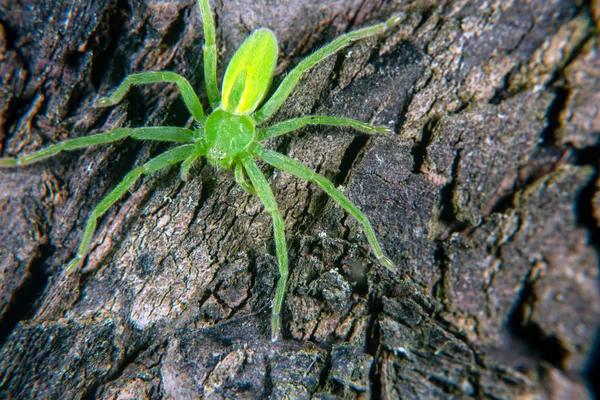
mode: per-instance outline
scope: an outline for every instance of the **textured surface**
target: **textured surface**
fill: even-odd
[[[402,23],[386,35],[358,43],[309,72],[273,120],[308,114],[340,115],[391,127],[394,134],[368,137],[347,129],[311,127],[269,142],[268,146],[299,160],[332,180],[368,215],[386,252],[400,268],[394,275],[373,259],[359,225],[316,186],[265,167],[286,223],[292,273],[283,314],[283,341],[270,342],[270,306],[278,273],[270,220],[261,203],[235,184],[232,174],[197,162],[186,185],[180,181],[176,167],[145,178],[101,220],[81,276],[64,276],[63,267],[75,253],[88,212],[131,169],[168,146],[129,141],[67,154],[25,168],[0,170],[0,398],[210,399],[229,398],[322,399],[411,398],[592,398],[594,387],[587,379],[600,368],[594,349],[600,318],[597,247],[600,242],[599,136],[600,44],[592,32],[600,14],[599,1],[383,1],[335,0],[279,2],[242,0],[215,2],[220,77],[233,52],[251,30],[265,25],[277,33],[280,53],[278,73],[288,71],[304,56],[343,32],[383,20],[398,12]],[[190,119],[174,85],[150,85],[133,89],[122,104],[109,109],[95,109],[90,106],[129,73],[165,69],[186,75],[206,105],[202,74],[202,23],[194,0],[152,1],[41,2],[0,0],[0,150],[3,156],[28,153],[54,142],[123,126],[167,125],[186,126]]]

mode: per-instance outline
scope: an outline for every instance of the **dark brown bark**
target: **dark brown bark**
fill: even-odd
[[[594,350],[600,316],[598,257],[600,202],[598,170],[600,127],[600,44],[593,30],[600,13],[600,3],[571,0],[485,1],[215,1],[220,77],[232,53],[252,29],[265,25],[276,31],[280,48],[280,72],[286,72],[308,53],[342,33],[401,14],[402,22],[387,35],[358,43],[309,72],[274,120],[309,114],[345,116],[393,128],[395,134],[366,137],[348,129],[310,127],[270,142],[270,147],[294,157],[335,182],[369,216],[386,251],[400,269],[393,275],[373,259],[359,225],[316,186],[264,167],[285,218],[292,271],[283,316],[283,340],[270,342],[270,306],[278,276],[270,220],[260,202],[235,185],[231,171],[219,171],[199,161],[186,184],[179,180],[177,167],[146,177],[101,220],[82,274],[65,275],[64,266],[75,253],[88,213],[127,172],[169,146],[129,141],[62,155],[28,167],[0,170],[0,398],[293,398],[591,398],[590,374],[599,372]],[[120,105],[109,109],[92,109],[94,99],[107,93],[129,73],[168,69],[188,77],[206,105],[202,73],[202,25],[196,1],[143,1],[48,2],[3,0],[0,4],[0,151],[3,156],[25,154],[64,139],[125,126],[190,125],[189,117],[174,85],[150,85],[134,88]]]

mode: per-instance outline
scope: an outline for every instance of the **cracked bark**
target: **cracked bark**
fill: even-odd
[[[401,13],[402,23],[387,35],[358,43],[309,72],[277,115],[276,121],[308,113],[346,116],[394,128],[394,135],[365,137],[344,129],[310,127],[270,142],[270,146],[297,159],[336,182],[369,217],[385,249],[401,270],[393,275],[373,260],[359,225],[315,186],[265,167],[285,219],[292,271],[283,315],[284,339],[272,345],[269,335],[270,305],[277,273],[270,219],[260,202],[235,185],[231,172],[214,170],[201,161],[193,168],[190,182],[182,184],[175,167],[145,178],[101,220],[82,275],[65,277],[62,266],[74,255],[88,213],[127,171],[168,147],[131,141],[61,155],[25,168],[0,170],[0,397],[14,398],[488,398],[591,398],[594,388],[587,378],[599,369],[593,350],[600,318],[598,259],[600,200],[597,153],[600,134],[600,44],[592,29],[600,13],[598,1],[509,1],[496,8],[484,1],[396,2],[345,0],[284,2],[244,1],[215,3],[221,75],[230,56],[252,28],[269,26],[280,40],[280,72],[284,72],[312,50],[341,33]],[[184,74],[197,89],[203,87],[201,16],[194,1],[5,2],[0,2],[0,139],[2,155],[24,154],[57,141],[123,126],[186,125],[190,120],[174,86],[137,86],[117,108],[94,110],[90,104],[132,72],[166,69]]]

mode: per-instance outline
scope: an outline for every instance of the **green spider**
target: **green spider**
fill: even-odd
[[[66,271],[70,273],[77,271],[84,261],[99,218],[132,187],[139,177],[181,162],[180,176],[186,182],[192,163],[204,155],[211,165],[227,170],[234,168],[235,181],[250,194],[258,195],[272,218],[280,276],[273,306],[271,327],[273,341],[278,340],[280,329],[280,315],[288,279],[288,261],[283,220],[267,180],[255,162],[255,158],[305,180],[316,183],[360,223],[376,258],[389,269],[395,271],[396,267],[383,253],[368,218],[328,180],[297,161],[277,152],[265,148],[258,142],[291,132],[307,125],[327,125],[349,127],[368,133],[388,133],[388,128],[378,127],[349,118],[328,116],[308,116],[290,119],[270,126],[264,126],[288,97],[304,73],[318,63],[355,41],[382,33],[394,26],[399,19],[396,15],[385,22],[342,35],[301,61],[285,78],[271,97],[259,108],[269,89],[277,62],[278,46],[273,32],[265,28],[257,29],[244,41],[227,66],[220,96],[216,76],[216,64],[215,25],[208,0],[198,0],[204,25],[204,73],[206,90],[212,112],[207,116],[196,94],[186,79],[172,72],[151,72],[128,75],[111,95],[97,100],[95,107],[108,107],[119,103],[132,85],[163,82],[177,84],[184,102],[195,121],[196,130],[173,127],[118,128],[104,133],[64,141],[25,156],[0,158],[0,168],[31,164],[61,152],[117,141],[125,138],[186,143],[167,151],[129,172],[117,186],[97,205],[88,218],[76,256],[68,265]],[[250,184],[245,180],[244,174],[250,179]]]

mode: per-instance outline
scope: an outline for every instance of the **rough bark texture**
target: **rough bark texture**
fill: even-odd
[[[188,183],[179,181],[177,167],[146,177],[100,221],[83,273],[66,276],[63,267],[75,253],[90,209],[131,169],[169,146],[129,141],[60,155],[30,167],[0,170],[0,398],[196,399],[245,398],[306,399],[425,398],[591,398],[594,388],[588,377],[600,371],[595,346],[600,318],[598,259],[600,207],[599,149],[600,131],[600,42],[594,32],[600,13],[600,3],[572,0],[450,1],[314,0],[292,1],[215,1],[220,77],[234,50],[254,27],[268,26],[280,40],[280,73],[290,69],[306,54],[344,32],[400,14],[403,22],[386,35],[356,44],[310,71],[277,115],[275,121],[306,114],[341,115],[392,127],[395,134],[367,137],[349,129],[311,127],[272,141],[268,146],[296,158],[334,181],[369,216],[387,253],[400,268],[394,275],[374,261],[359,225],[316,186],[265,167],[285,220],[291,260],[291,277],[283,316],[284,339],[272,344],[269,336],[270,306],[278,276],[270,220],[260,202],[235,185],[232,174],[198,162]],[[92,100],[114,88],[128,73],[169,69],[188,77],[205,102],[202,72],[202,25],[198,7],[193,0],[1,1],[0,6],[0,150],[3,156],[25,154],[61,140],[124,126],[187,125],[190,119],[174,85],[149,85],[133,89],[122,104],[109,109],[93,109]]]

